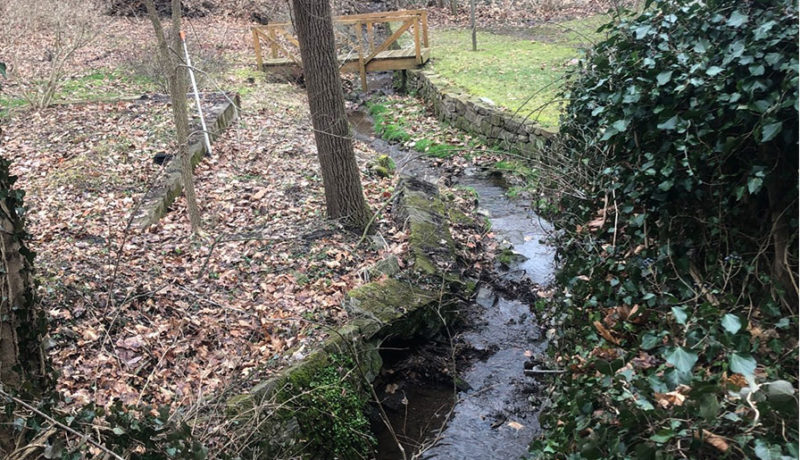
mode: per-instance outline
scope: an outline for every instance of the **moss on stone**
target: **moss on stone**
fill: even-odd
[[[472,219],[467,215],[458,209],[456,208],[449,208],[448,214],[450,221],[456,224],[461,225],[469,225],[472,223]]]
[[[432,292],[392,279],[386,279],[381,281],[366,284],[349,292],[348,297],[355,302],[354,308],[363,311],[384,323],[396,320],[404,314],[414,310],[435,300],[437,296]]]

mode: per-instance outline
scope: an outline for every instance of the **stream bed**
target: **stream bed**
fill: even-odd
[[[375,389],[382,402],[383,417],[374,416],[373,429],[379,442],[377,460],[410,458],[445,460],[482,459],[516,459],[526,455],[530,442],[540,431],[537,408],[530,400],[537,390],[537,381],[525,373],[525,364],[544,353],[546,342],[531,310],[530,295],[519,298],[503,293],[525,290],[529,293],[538,286],[545,286],[551,281],[554,269],[554,249],[543,243],[552,227],[536,215],[525,202],[508,199],[501,178],[476,169],[464,171],[455,184],[473,189],[478,197],[478,212],[490,219],[492,231],[502,246],[509,246],[515,255],[507,266],[497,265],[489,278],[513,285],[514,289],[498,289],[490,283],[480,283],[475,301],[465,308],[459,324],[447,332],[453,336],[439,337],[421,346],[401,346],[396,350],[388,349],[384,357],[385,376],[376,381]],[[356,138],[371,145],[377,152],[389,155],[397,165],[399,174],[408,175],[437,184],[441,174],[415,152],[408,152],[375,137],[370,119],[364,112],[354,111],[350,115]],[[442,372],[451,379],[441,379],[441,373],[424,370],[454,366],[459,367]],[[425,361],[429,366],[413,366],[414,361]],[[387,428],[384,418],[389,418],[392,428]],[[399,450],[398,441],[403,447],[405,455]]]

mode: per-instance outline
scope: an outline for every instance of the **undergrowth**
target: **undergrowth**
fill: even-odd
[[[544,412],[545,435],[532,446],[534,458],[758,458],[764,460],[797,458],[798,201],[798,77],[797,10],[794,2],[657,0],[649,3],[642,14],[605,27],[610,38],[597,45],[573,73],[559,143],[568,166],[557,204],[562,266],[557,279],[556,318],[563,321],[552,347],[554,362],[566,371],[554,387],[553,407]]]
[[[312,450],[325,458],[367,458],[376,444],[370,432],[369,422],[364,414],[364,408],[368,400],[365,393],[359,388],[359,382],[354,361],[348,356],[335,354],[330,357],[331,363],[308,377],[307,381],[298,382],[298,387],[292,387],[291,403],[286,415],[295,417]]]

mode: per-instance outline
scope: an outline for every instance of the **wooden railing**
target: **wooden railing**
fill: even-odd
[[[356,71],[360,74],[362,86],[366,91],[366,73],[370,71],[393,70],[409,68],[420,65],[428,60],[430,47],[428,33],[427,10],[403,10],[396,11],[333,17],[338,44],[340,67],[343,72]],[[292,33],[293,27],[291,23],[277,23],[265,26],[253,27],[252,32],[257,64],[259,71],[270,66],[301,65],[298,41]],[[376,44],[376,33],[381,24],[398,23],[389,37]],[[411,35],[413,46],[403,49],[398,41],[407,33]],[[262,52],[265,47],[269,49],[268,59],[264,59]],[[394,46],[400,50],[389,50]]]

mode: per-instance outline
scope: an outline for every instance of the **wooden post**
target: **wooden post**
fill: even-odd
[[[368,89],[366,74],[366,64],[364,59],[364,55],[362,43],[363,43],[362,28],[362,24],[360,21],[353,25],[355,33],[357,42],[357,47],[359,59],[359,70],[362,89],[365,93]]]
[[[415,50],[416,60],[417,64],[421,65],[422,63],[421,49],[420,36],[420,21],[419,17],[413,19],[414,23],[414,36]]]
[[[271,57],[275,60],[278,56],[277,39],[276,34],[274,28],[270,28],[269,31],[270,46],[271,52]]]
[[[374,37],[373,24],[370,20],[366,24],[367,30],[369,49],[370,54],[374,48]]]
[[[421,15],[423,31],[423,39],[424,47],[427,48],[429,47],[428,24],[428,14],[427,10],[422,10]]]
[[[260,41],[257,29],[253,28],[252,30],[253,40],[256,57],[257,64],[257,68],[259,71],[263,71],[263,64],[261,50]]]
[[[472,51],[477,51],[476,25],[475,14],[476,4],[475,6],[476,0],[470,0],[470,17],[471,23],[472,45]]]

